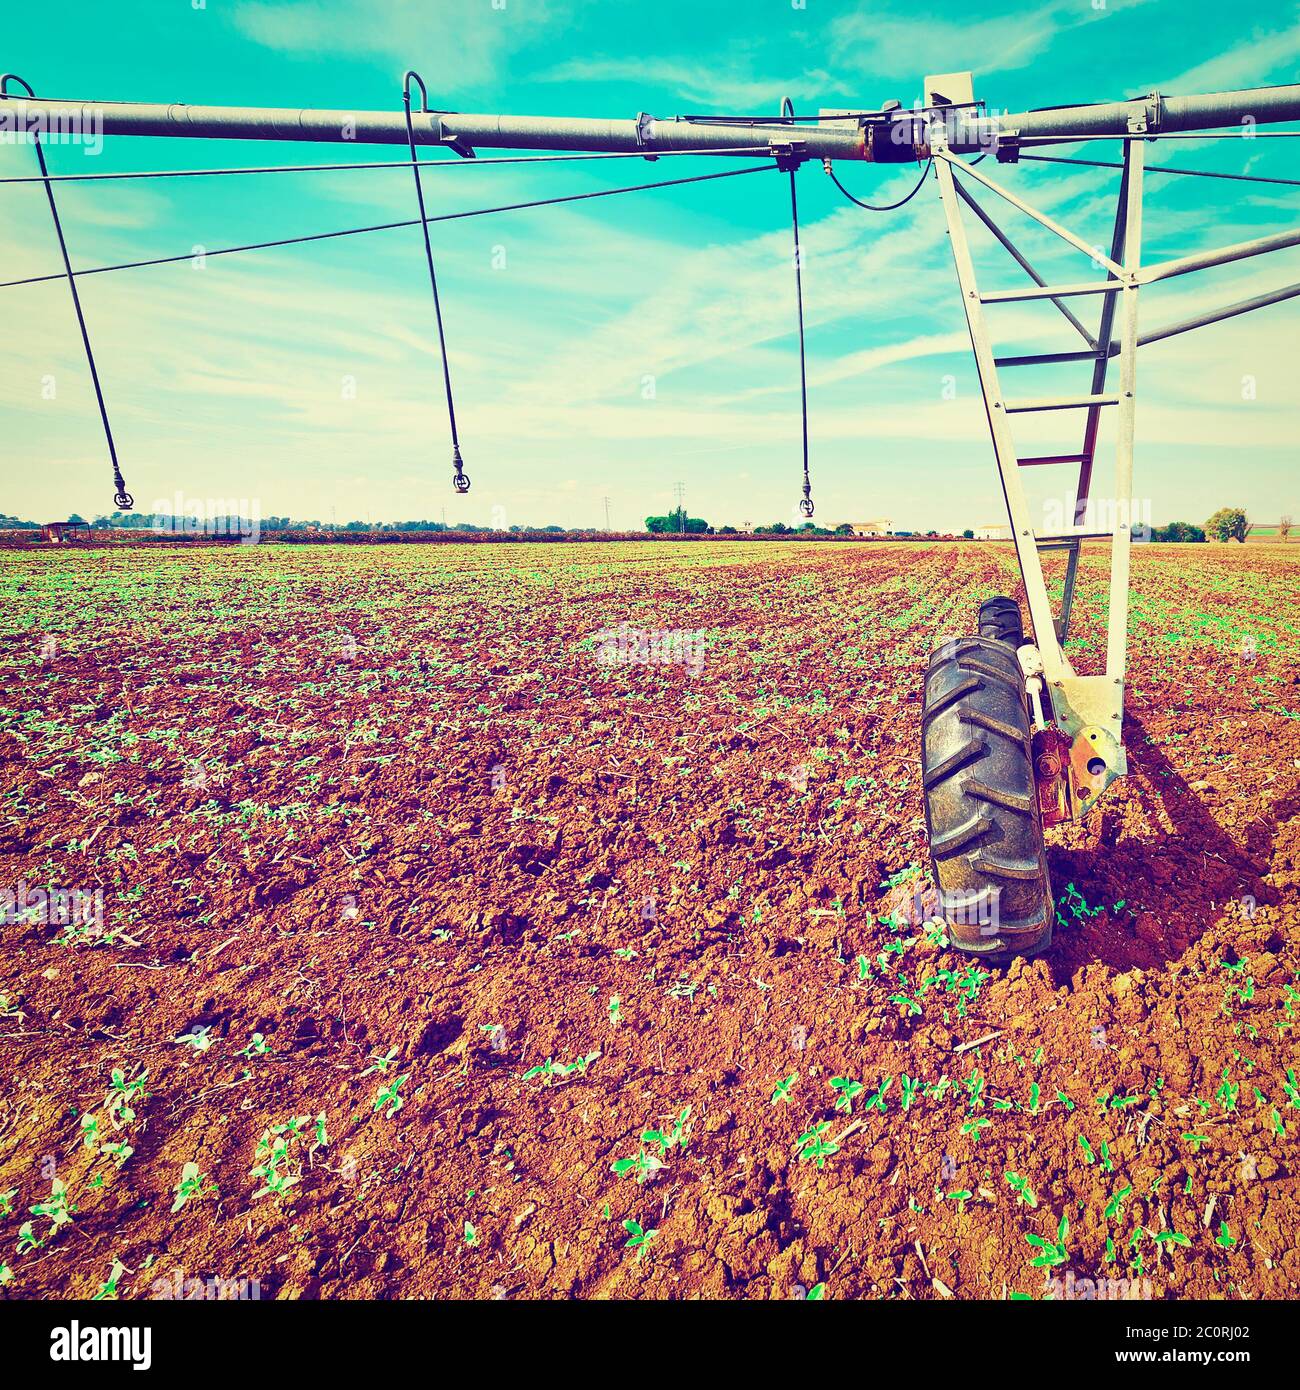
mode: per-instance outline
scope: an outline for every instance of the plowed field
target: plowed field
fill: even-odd
[[[0,723],[0,882],[16,900],[0,930],[0,1294],[11,1297],[158,1296],[252,1287],[262,1298],[445,1297],[1044,1298],[1097,1281],[1145,1297],[1295,1298],[1299,1290],[1297,1012],[1300,1008],[1300,547],[1159,546],[1135,552],[1127,742],[1131,769],[1086,824],[1048,833],[1059,924],[1050,955],[1003,970],[976,967],[908,906],[927,866],[918,760],[921,671],[934,640],[970,630],[981,598],[1016,589],[1005,546],[623,543],[616,545],[182,548],[0,553],[0,640],[7,672]],[[1105,552],[1085,562],[1073,655],[1083,670],[1101,655]]]

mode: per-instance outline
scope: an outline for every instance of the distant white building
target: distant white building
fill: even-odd
[[[974,539],[979,540],[1011,540],[1011,530],[1008,524],[999,525],[990,525],[974,528]]]
[[[881,518],[867,521],[851,523],[853,534],[859,537],[885,537],[894,535],[894,525],[891,519]]]

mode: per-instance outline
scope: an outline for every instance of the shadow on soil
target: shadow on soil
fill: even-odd
[[[1203,795],[1191,788],[1147,730],[1141,718],[1128,715],[1129,794],[1154,832],[1150,839],[1124,838],[1120,815],[1103,810],[1099,845],[1086,850],[1048,849],[1049,863],[1058,903],[1058,917],[1050,967],[1058,984],[1067,982],[1078,968],[1098,961],[1119,972],[1158,967],[1182,955],[1224,912],[1253,910],[1254,905],[1274,902],[1275,890],[1264,881],[1279,823],[1300,812],[1300,795],[1275,804],[1273,820],[1258,818],[1251,824],[1246,845],[1239,843],[1215,820]],[[1066,887],[1072,883],[1083,901],[1075,900]]]

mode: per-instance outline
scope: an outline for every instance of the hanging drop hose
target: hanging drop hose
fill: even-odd
[[[411,104],[411,81],[419,85],[422,98],[422,113],[429,112],[427,88],[418,74],[408,69],[403,78],[403,97],[410,158],[417,194],[417,198],[436,319],[452,444],[453,486],[458,493],[465,494],[470,490],[470,478],[464,470],[458,435],[441,308],[422,187],[420,167],[415,140]]]
[[[114,501],[119,511],[133,511],[135,502],[128,491],[120,468],[107,410],[70,259],[47,166],[38,132],[34,129],[30,132],[45,189],[97,401],[111,463],[115,488]],[[26,81],[13,74],[0,75],[0,98],[7,97],[9,81],[20,83],[31,99],[35,100],[34,91]]]
[[[812,500],[809,467],[805,332],[802,289],[801,260],[796,185],[795,181],[798,161],[791,163],[789,174],[799,339],[803,481],[802,488],[803,496],[798,507],[804,517],[811,518],[815,512]],[[793,125],[794,111],[790,98],[786,97],[782,100],[781,117],[790,119]]]
[[[883,212],[892,211],[902,207],[912,200],[920,190],[933,164],[932,155],[927,161],[915,186],[901,199],[893,203],[885,205],[872,205],[857,198],[847,190],[834,173],[830,160],[824,160],[824,169],[844,197],[862,209],[875,212]],[[981,155],[974,163],[978,163],[985,156]]]

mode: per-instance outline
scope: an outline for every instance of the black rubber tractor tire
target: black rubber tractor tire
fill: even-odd
[[[982,636],[947,641],[934,651],[927,669],[922,727],[922,773],[931,856],[940,911],[955,949],[992,958],[1039,954],[1051,944],[1054,908],[1033,771],[1031,732],[1022,675],[1013,647],[1004,639]]]
[[[980,636],[1009,643],[1014,650],[1024,643],[1024,629],[1022,613],[1016,600],[1005,596],[995,596],[982,603],[979,610],[977,630]]]

